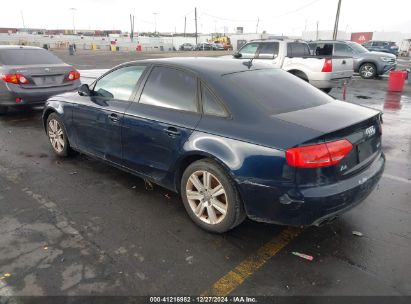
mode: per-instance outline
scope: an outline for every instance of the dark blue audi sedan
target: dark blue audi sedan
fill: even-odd
[[[385,159],[381,147],[381,112],[335,100],[307,83],[284,71],[255,63],[245,63],[229,59],[195,58],[173,58],[169,59],[138,61],[122,64],[105,73],[91,85],[82,85],[78,91],[55,96],[47,101],[43,116],[45,129],[55,153],[60,156],[68,156],[74,150],[97,158],[180,194],[185,207],[192,220],[205,230],[223,233],[241,223],[246,217],[258,221],[287,225],[319,225],[350,209],[365,199],[377,184],[384,170]]]

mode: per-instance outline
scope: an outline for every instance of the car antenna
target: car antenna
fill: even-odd
[[[254,55],[254,57],[249,60],[250,61],[244,62],[242,63],[245,65],[250,69],[252,67],[252,63],[253,61],[256,57]]]

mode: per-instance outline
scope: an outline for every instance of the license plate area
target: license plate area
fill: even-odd
[[[357,145],[357,151],[358,163],[360,163],[364,161],[377,151],[379,150],[380,146],[380,141],[379,137],[375,136],[366,141],[361,143]]]

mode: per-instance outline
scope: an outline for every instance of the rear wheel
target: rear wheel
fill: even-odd
[[[0,106],[0,115],[4,115],[7,114],[8,110],[8,107],[6,106]]]
[[[241,223],[245,218],[245,212],[239,194],[233,181],[221,166],[211,160],[199,160],[190,165],[185,171],[182,177],[181,184],[181,194],[184,205],[190,217],[197,225],[210,232],[221,233],[228,231]]]
[[[69,144],[66,130],[62,121],[60,117],[57,114],[53,113],[48,116],[47,122],[47,134],[49,138],[53,151],[59,156],[63,157],[67,157],[70,153],[72,151]]]
[[[359,72],[360,76],[364,79],[371,79],[375,77],[377,73],[376,67],[374,64],[370,63],[365,63],[360,67]]]

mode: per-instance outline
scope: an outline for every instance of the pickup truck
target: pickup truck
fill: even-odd
[[[330,92],[332,88],[342,86],[343,82],[351,80],[353,73],[353,59],[348,56],[325,56],[311,55],[309,46],[306,42],[300,41],[272,40],[254,40],[241,47],[241,49],[234,54],[234,58],[245,60],[244,59],[268,63],[291,73],[325,92]]]

